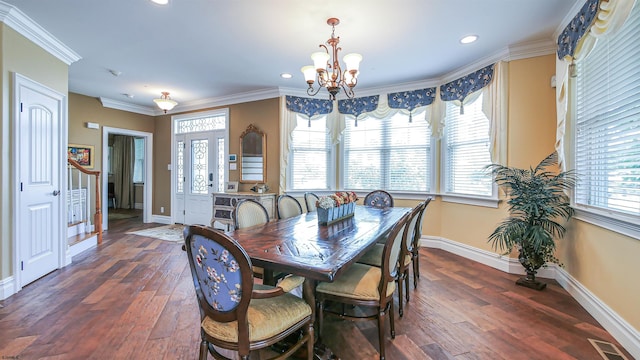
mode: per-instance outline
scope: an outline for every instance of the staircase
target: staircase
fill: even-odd
[[[84,251],[102,243],[102,222],[101,203],[100,180],[100,171],[93,171],[85,168],[77,162],[68,158],[68,180],[67,199],[68,229],[67,234],[68,238],[69,254],[72,258]]]

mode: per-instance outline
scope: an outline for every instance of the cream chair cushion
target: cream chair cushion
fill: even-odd
[[[285,331],[305,318],[311,315],[311,308],[305,301],[291,294],[285,294],[277,297],[262,299],[252,299],[248,309],[249,339],[252,342],[263,340],[269,338]],[[220,340],[234,343],[238,342],[238,336],[237,321],[225,323],[215,321],[206,316],[201,325],[205,332],[210,336]]]
[[[381,268],[363,264],[355,263],[346,272],[341,275],[333,282],[322,282],[317,286],[316,291],[328,294],[355,299],[368,300],[379,300],[378,286],[381,279]],[[396,288],[395,282],[390,282],[387,287],[387,296],[391,296]]]

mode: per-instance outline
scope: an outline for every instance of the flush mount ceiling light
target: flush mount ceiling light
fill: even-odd
[[[335,36],[335,28],[339,23],[339,19],[335,18],[329,18],[326,23],[332,27],[331,38],[327,40],[326,44],[331,48],[331,53],[327,46],[323,44],[318,45],[325,51],[316,52],[311,55],[314,65],[305,66],[301,69],[308,85],[307,94],[314,97],[322,88],[326,88],[329,93],[330,100],[335,100],[335,97],[343,88],[348,98],[354,98],[353,88],[357,85],[357,80],[359,64],[362,59],[360,54],[353,53],[345,55],[343,59],[347,69],[343,72],[338,59],[338,52],[342,49],[338,46],[340,38]],[[317,78],[319,87],[314,90],[313,85]]]
[[[469,35],[467,36],[466,36],[461,39],[460,38],[460,43],[464,44],[468,44],[474,42],[478,39],[478,36],[476,35]]]
[[[154,99],[153,100],[158,106],[159,108],[163,110],[166,115],[167,111],[172,110],[178,103],[170,98],[169,93],[170,92],[161,92],[162,96],[160,98]]]
[[[168,4],[169,0],[150,0],[153,2],[157,4],[164,5]]]

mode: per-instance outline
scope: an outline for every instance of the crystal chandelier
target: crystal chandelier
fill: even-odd
[[[342,49],[338,46],[340,38],[335,36],[335,26],[339,24],[339,19],[335,18],[329,18],[326,23],[332,27],[332,31],[331,38],[327,40],[326,45],[322,44],[318,45],[325,51],[316,52],[311,55],[314,65],[304,66],[301,70],[308,85],[307,94],[314,97],[322,88],[326,88],[330,95],[330,100],[334,100],[341,88],[344,89],[345,93],[348,98],[354,98],[353,88],[357,85],[357,80],[359,64],[362,59],[361,55],[356,53],[346,54],[343,59],[347,69],[343,71],[338,60],[338,52]],[[319,87],[314,90],[313,85],[317,78]],[[331,47],[331,52],[327,46]]]
[[[174,100],[170,99],[169,92],[161,92],[162,96],[160,98],[154,99],[153,100],[161,110],[163,110],[165,114],[169,111],[173,109],[178,103]]]

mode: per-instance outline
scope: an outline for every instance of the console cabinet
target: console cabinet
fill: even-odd
[[[252,199],[262,204],[266,209],[270,219],[274,219],[276,212],[276,193],[270,193],[238,192],[236,193],[213,193],[213,217],[211,221],[211,226],[214,227],[216,222],[226,225],[227,229],[232,229],[234,225],[232,214],[237,202],[243,199]]]

